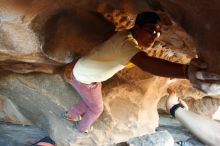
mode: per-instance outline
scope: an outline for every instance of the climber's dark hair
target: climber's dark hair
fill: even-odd
[[[136,18],[135,25],[137,25],[141,27],[145,24],[158,24],[160,22],[160,18],[158,14],[154,12],[141,12],[143,13],[139,13]]]

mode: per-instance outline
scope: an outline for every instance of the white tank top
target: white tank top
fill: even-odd
[[[110,78],[119,71],[122,70],[133,56],[140,51],[139,48],[137,41],[133,38],[132,34],[128,31],[123,31],[125,32],[118,32],[114,35],[108,40],[94,48],[89,54],[89,55],[83,57],[78,60],[73,69],[73,73],[76,79],[81,82],[87,84],[89,84],[93,82],[101,82],[106,80]]]

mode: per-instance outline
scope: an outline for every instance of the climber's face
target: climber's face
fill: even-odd
[[[141,27],[139,26],[135,26],[135,38],[137,41],[139,46],[142,47],[148,47],[154,42],[155,38],[159,37],[161,32],[161,26],[158,24],[145,24],[145,25]]]

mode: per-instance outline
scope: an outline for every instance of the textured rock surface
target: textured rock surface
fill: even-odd
[[[64,64],[68,62],[77,55],[86,55],[93,47],[107,39],[115,31],[121,31],[133,27],[135,17],[139,12],[153,8],[160,8],[167,12],[191,35],[192,39],[165,13],[157,12],[161,15],[163,25],[161,38],[157,40],[153,46],[146,51],[148,55],[180,63],[187,63],[196,55],[194,42],[196,44],[199,55],[209,63],[209,70],[220,72],[220,66],[214,66],[219,59],[219,32],[219,15],[218,11],[220,6],[218,0],[212,0],[208,2],[196,0],[179,0],[178,2],[169,0],[129,0],[125,1],[109,0],[98,1],[98,0],[85,1],[71,0],[31,0],[27,1],[23,0],[0,0],[0,69],[20,73],[40,72],[49,73],[60,73]],[[72,124],[60,118],[60,113],[67,110],[71,105],[77,102],[79,97],[70,86],[65,83],[60,75],[31,74],[26,76],[4,72],[0,73],[0,120],[18,124],[35,124],[47,130],[56,141],[64,146],[69,145],[102,145],[126,141],[130,138],[153,132],[158,125],[158,118],[157,108],[158,102],[161,113],[165,111],[164,105],[167,94],[167,87],[176,91],[178,96],[187,102],[191,110],[200,114],[211,117],[220,105],[219,98],[213,99],[198,91],[192,88],[188,81],[156,77],[146,73],[135,67],[131,69],[126,69],[120,72],[110,80],[104,83],[103,92],[105,110],[101,117],[94,125],[94,131],[87,135],[79,134],[72,128]]]
[[[34,126],[15,125],[9,124],[0,124],[0,131],[1,129],[0,136],[0,145],[3,146],[29,146],[35,143],[41,139],[49,135],[48,134],[45,130],[43,130]]]
[[[212,118],[213,116],[219,108],[220,104],[220,96],[216,96],[215,98],[208,96],[201,92],[197,90],[192,87],[191,86],[188,81],[184,80],[179,80],[173,79],[168,87],[168,88],[174,90],[179,98],[186,102],[189,108],[189,110],[199,114],[205,116]],[[166,108],[165,106],[166,100],[168,97],[166,94],[165,96],[161,98],[160,102],[158,104],[158,109],[160,113],[166,113]],[[215,117],[217,117],[214,119],[219,119],[220,117],[220,115],[217,113]]]
[[[130,139],[128,142],[130,146],[139,146],[143,145],[150,146],[174,146],[174,140],[170,134],[166,131],[161,131],[150,135],[145,135],[143,136]]]
[[[8,123],[19,124],[29,125],[32,124],[27,118],[22,115],[17,107],[7,96],[2,96],[1,94],[0,99],[0,121]]]
[[[59,74],[54,75],[38,74],[22,75],[9,73],[7,74],[1,74],[0,87],[0,92],[1,96],[6,97],[14,102],[17,107],[18,111],[34,124],[49,131],[50,135],[58,144],[62,144],[63,146],[76,145],[82,143],[85,145],[105,145],[128,140],[128,138],[153,132],[155,128],[158,124],[157,105],[161,93],[158,92],[158,96],[152,98],[152,91],[144,92],[144,90],[137,86],[132,86],[128,84],[119,85],[108,90],[108,86],[105,84],[104,91],[105,111],[99,119],[94,125],[94,130],[87,135],[78,133],[77,131],[72,128],[72,124],[61,118],[61,114],[78,101],[78,96],[71,86],[64,82],[63,78]],[[150,78],[149,82],[155,82],[153,86],[149,87],[151,91],[156,84],[163,84],[167,79],[154,78]],[[8,121],[14,123],[18,121],[19,117]],[[4,107],[2,111],[5,111]]]
[[[16,105],[17,113],[25,115],[24,119],[28,119],[32,123],[49,131],[51,137],[58,143],[64,145],[74,145],[82,143],[86,145],[92,144],[99,145],[106,145],[128,140],[130,138],[148,133],[153,133],[158,124],[157,104],[161,97],[166,94],[167,82],[169,79],[165,78],[153,77],[140,81],[135,84],[124,83],[120,83],[120,80],[111,80],[111,83],[104,83],[104,95],[105,111],[99,119],[94,125],[94,129],[89,135],[80,134],[72,128],[72,124],[61,118],[61,113],[67,110],[70,106],[78,101],[78,96],[71,86],[64,82],[63,78],[59,75],[33,74],[27,75],[11,74],[1,74],[0,87],[0,93],[2,97],[7,97],[7,100],[12,100]],[[26,121],[19,117],[10,118],[9,122],[18,123],[18,121],[24,122]],[[7,107],[3,106],[1,111],[5,111]],[[2,119],[8,119],[3,116]],[[118,81],[119,85],[115,85]],[[61,131],[63,135],[59,135]],[[7,117],[10,114],[6,114]]]
[[[220,36],[220,34],[215,33],[220,31],[220,26],[219,28],[220,20],[220,14],[218,13],[220,6],[220,2],[217,0],[205,1],[207,0],[180,0],[176,1],[168,0],[148,0],[152,7],[153,6],[158,9],[158,8],[163,10],[169,13],[175,20],[177,22],[191,35],[196,44],[198,56],[200,57],[207,62],[209,66],[208,70],[220,73],[220,66],[219,66],[215,64],[218,59],[219,61],[220,52],[220,48],[219,50],[220,43],[218,39]]]
[[[183,102],[184,100],[187,104],[189,108],[189,110],[201,115],[209,117],[209,118],[220,119],[220,114],[218,113],[216,113],[220,106],[220,101],[219,99],[215,99],[210,97],[205,97],[202,99],[200,99],[196,100],[191,97],[192,98],[183,98]],[[158,108],[159,112],[163,113],[167,113],[166,112],[165,102],[167,97],[163,97],[158,105]]]
[[[88,53],[93,47],[107,39],[113,32],[114,26],[115,24],[115,30],[123,30],[128,29],[133,25],[135,17],[140,11],[151,10],[146,2],[130,0],[126,2],[120,1],[93,1],[89,2],[69,1],[46,1],[48,2],[32,0],[28,2],[21,0],[6,1],[2,0],[0,10],[0,41],[0,52],[1,60],[0,65],[2,69],[9,70],[21,73],[36,71],[51,73],[62,63],[66,63],[71,61],[75,54],[84,55]],[[176,48],[181,52],[186,53],[184,48],[189,48],[187,54],[193,57],[193,55],[189,50],[193,51],[191,43],[186,38],[185,34],[181,35],[179,29],[175,29],[172,26],[171,29],[166,29],[164,37],[172,33],[173,37],[166,37],[157,43],[157,47],[163,48],[163,51],[168,49],[169,55],[173,56],[174,52],[171,49]],[[164,24],[170,21],[168,17],[165,17]]]
[[[107,32],[112,32],[113,26],[101,17],[100,13],[108,20],[109,20],[116,26],[116,30],[121,30],[130,28],[134,19],[138,12],[151,9],[150,6],[163,9],[171,15],[193,38],[196,43],[199,56],[207,61],[210,67],[209,69],[218,72],[219,67],[213,66],[219,55],[218,45],[219,47],[218,35],[219,27],[219,14],[216,13],[219,7],[219,3],[217,0],[213,0],[210,2],[193,0],[173,2],[169,0],[163,1],[158,0],[154,1],[139,1],[137,2],[133,0],[126,1],[96,1],[96,0],[88,2],[70,1],[67,0],[63,1],[47,1],[47,2],[32,0],[28,2],[21,0],[6,1],[2,0],[0,9],[1,19],[1,60],[15,60],[25,62],[43,63],[48,64],[50,59],[63,63],[68,62],[72,57],[69,50],[73,50],[81,54],[84,54],[95,45],[103,41],[109,36]],[[176,42],[181,46],[182,42]],[[163,22],[167,25],[168,20]],[[210,15],[217,19],[212,19]],[[196,8],[192,7],[196,4]]]
[[[61,113],[67,110],[70,105],[77,101],[77,97],[75,95],[75,101],[73,100],[74,92],[68,85],[64,83],[63,79],[58,75],[51,76],[47,75],[31,75],[27,76],[11,74],[1,78],[1,95],[5,96],[12,100],[17,106],[20,112],[34,124],[49,131],[50,135],[56,140],[58,144],[67,145],[73,142],[76,142],[77,136],[76,138],[77,132],[72,129],[72,124],[61,118]],[[59,134],[62,133],[62,135]]]

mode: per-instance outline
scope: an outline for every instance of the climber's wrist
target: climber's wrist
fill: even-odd
[[[182,108],[183,110],[184,106],[180,103],[173,105],[170,109],[170,113],[175,119],[176,115],[175,117],[175,112],[180,108]]]

